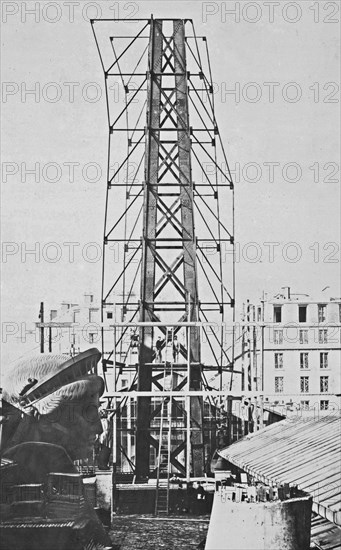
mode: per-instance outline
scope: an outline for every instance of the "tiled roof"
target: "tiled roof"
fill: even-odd
[[[312,519],[311,530],[311,541],[317,549],[322,550],[341,550],[341,528],[337,526],[325,519],[320,517],[321,516],[317,516]]]
[[[224,459],[241,468],[265,483],[284,483],[295,484],[313,497],[313,511],[336,524],[341,526],[341,452],[340,413],[333,412],[329,415],[325,415],[318,418],[312,417],[289,418],[273,424],[262,430],[249,435],[219,452]]]

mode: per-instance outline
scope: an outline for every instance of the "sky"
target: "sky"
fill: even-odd
[[[207,36],[215,88],[216,115],[235,182],[236,298],[238,311],[246,299],[258,300],[264,291],[271,295],[287,285],[294,292],[318,295],[324,287],[330,286],[330,296],[340,296],[339,101],[339,2],[253,2],[239,1],[216,2],[158,1],[114,2],[105,0],[96,2],[1,2],[2,40],[2,187],[1,196],[2,240],[2,350],[4,363],[18,357],[26,346],[18,336],[22,322],[28,329],[36,321],[41,300],[52,309],[64,300],[77,301],[89,289],[100,297],[101,279],[101,260],[106,184],[107,124],[102,71],[89,20],[93,17],[176,17],[193,19],[197,34]]]

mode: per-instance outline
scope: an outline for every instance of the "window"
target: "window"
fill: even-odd
[[[89,333],[89,343],[94,343],[94,333]]]
[[[262,314],[261,307],[258,307],[257,310],[257,321],[261,321],[262,319]]]
[[[328,367],[328,352],[321,352],[320,355],[320,368],[323,369],[327,369]]]
[[[275,368],[278,369],[282,369],[283,367],[283,353],[276,353],[274,354],[274,358]]]
[[[107,315],[107,319],[112,319],[113,317],[113,313],[108,311],[106,315]]]
[[[274,343],[277,344],[283,344],[283,330],[277,330],[275,328],[274,333]]]
[[[305,376],[301,377],[300,378],[300,389],[301,393],[308,393],[309,391],[309,377]]]
[[[327,376],[321,376],[320,379],[320,391],[321,393],[328,392],[329,390],[329,377]]]
[[[302,352],[304,353],[300,353],[300,368],[303,369],[308,369],[309,367],[308,353],[306,352]]]
[[[318,322],[320,323],[325,321],[326,319],[326,305],[320,304],[318,306]]]
[[[298,308],[298,312],[299,322],[306,322],[307,320],[307,306],[305,305],[303,306],[299,306]]]
[[[309,410],[309,401],[307,400],[303,400],[305,401],[301,401],[301,410]]]
[[[308,330],[300,330],[299,333],[299,338],[300,344],[308,344]]]
[[[329,401],[327,400],[321,400],[320,403],[320,410],[328,410],[329,406]]]
[[[281,323],[282,321],[282,307],[280,306],[274,306],[274,322],[277,323]]]
[[[327,329],[319,329],[318,338],[319,344],[323,344],[327,343]]]
[[[275,377],[275,392],[278,393],[282,393],[283,391],[283,377]]]

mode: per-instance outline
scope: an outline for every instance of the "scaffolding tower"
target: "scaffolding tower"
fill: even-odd
[[[219,409],[219,399],[210,395],[211,386],[207,380],[207,371],[214,377],[215,389],[230,391],[233,383],[234,261],[234,214],[233,183],[215,115],[214,91],[206,37],[196,37],[192,20],[186,19],[151,19],[143,20],[92,20],[91,24],[104,73],[108,127],[108,161],[103,256],[102,301],[102,364],[107,383],[108,406],[114,411],[114,462],[119,461],[118,453],[123,454],[139,481],[156,473],[159,478],[164,432],[169,441],[166,474],[173,472],[197,476],[204,475],[214,443],[215,424],[208,426],[205,410]],[[110,308],[114,311],[109,322],[106,315]],[[127,35],[127,26],[135,32]],[[158,457],[156,467],[152,457]]]

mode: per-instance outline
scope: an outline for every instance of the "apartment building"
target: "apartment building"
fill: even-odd
[[[101,319],[100,304],[96,301],[93,293],[89,292],[84,294],[80,301],[63,301],[58,309],[54,309],[50,310],[49,315],[45,311],[45,324],[50,325],[45,327],[44,336],[45,352],[62,353],[72,355],[76,354],[92,347],[96,347],[101,348],[101,329],[100,325]]]
[[[241,386],[243,390],[251,389],[264,392],[265,401],[281,405],[287,405],[293,408],[327,410],[331,407],[337,406],[341,392],[341,342],[340,338],[341,314],[341,299],[332,297],[314,300],[308,295],[291,294],[289,288],[285,294],[279,294],[270,299],[265,299],[256,304],[247,303],[244,307],[241,340],[242,351],[241,356],[242,369]]]

